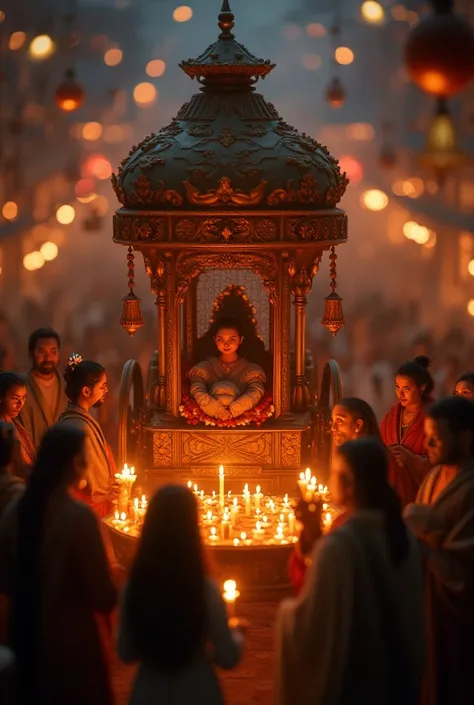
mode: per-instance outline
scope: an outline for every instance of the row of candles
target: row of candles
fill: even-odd
[[[218,494],[214,491],[209,495],[190,481],[187,485],[194,494],[199,504],[199,512],[204,538],[211,545],[223,544],[236,546],[265,545],[282,545],[298,541],[296,516],[288,495],[277,497],[265,496],[258,485],[253,494],[246,483],[241,495],[233,496],[231,491],[225,492],[225,472],[222,464],[219,469],[219,489]],[[115,475],[120,488],[118,507],[111,522],[116,529],[135,536],[139,536],[148,505],[146,496],[131,498],[133,485],[136,479],[135,469],[125,465],[122,473]],[[333,511],[328,501],[328,488],[319,484],[308,467],[299,477],[298,483],[302,496],[308,501],[319,499],[323,504],[323,523],[326,530],[330,527],[333,519]]]

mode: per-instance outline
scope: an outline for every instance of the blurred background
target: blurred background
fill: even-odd
[[[310,345],[318,363],[334,355],[345,370],[346,392],[364,397],[382,414],[393,400],[393,368],[417,352],[431,355],[439,392],[451,391],[457,374],[474,366],[474,96],[472,84],[443,103],[412,84],[404,63],[404,48],[410,29],[434,9],[420,0],[370,0],[231,0],[236,19],[235,35],[252,53],[277,62],[277,68],[258,89],[276,106],[283,119],[327,145],[352,182],[341,204],[349,215],[349,242],[338,250],[338,285],[345,305],[346,327],[334,341],[320,325],[324,297],[328,292],[328,270],[322,266],[309,301]],[[196,88],[178,67],[179,60],[199,55],[216,36],[220,0],[198,0],[182,6],[173,0],[0,0],[0,367],[25,369],[27,333],[39,325],[53,325],[63,337],[64,359],[73,350],[107,365],[115,392],[124,360],[136,356],[146,369],[156,341],[156,309],[142,263],[137,257],[137,294],[141,296],[146,325],[131,341],[118,325],[122,298],[126,293],[126,250],[112,243],[112,213],[118,207],[109,178],[133,145],[169,121]],[[474,25],[474,1],[456,0],[455,13]]]

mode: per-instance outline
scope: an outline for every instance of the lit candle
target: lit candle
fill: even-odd
[[[231,524],[234,529],[236,528],[238,511],[238,501],[236,496],[233,500],[233,503],[231,509]]]
[[[232,580],[228,580],[224,582],[223,589],[224,587],[223,597],[224,601],[228,604],[228,608],[229,614],[233,617],[235,617],[236,609],[236,601],[240,594],[238,590],[236,581]]]
[[[265,515],[263,515],[261,523],[262,527],[268,528],[270,524],[268,521],[267,516]]]
[[[240,543],[240,540],[238,538],[234,538],[233,540],[233,544],[236,548]]]
[[[280,541],[282,541],[284,538],[283,528],[280,524],[277,528],[277,532],[275,536],[276,539]]]
[[[307,484],[310,483],[312,475],[310,468],[306,468],[305,473],[305,480]]]
[[[212,527],[210,531],[210,539],[212,542],[216,542],[218,540],[217,531],[215,527]]]
[[[222,510],[224,507],[225,502],[224,495],[224,481],[225,483],[224,466],[220,464],[219,471],[219,503]]]
[[[288,515],[288,530],[290,535],[294,535],[295,531],[295,514],[291,511]]]
[[[209,526],[213,525],[214,521],[214,517],[212,511],[213,510],[210,510],[206,512],[205,516],[204,523]]]
[[[251,497],[250,493],[248,489],[248,484],[246,484],[244,488],[244,492],[243,494],[245,505],[245,516],[250,517],[251,515]]]
[[[260,521],[258,521],[257,520],[255,529],[253,530],[253,534],[256,539],[263,539],[264,535],[264,531],[262,527],[262,525]]]
[[[192,487],[192,483],[193,482],[189,481],[187,483],[188,490],[189,488],[191,491]]]
[[[221,524],[221,540],[226,541],[230,540],[230,517],[228,511],[224,511],[223,518]]]
[[[301,472],[299,476],[298,485],[300,489],[302,496],[304,496],[307,488],[307,484],[305,480],[305,476],[303,472]]]
[[[196,494],[197,495],[199,491],[197,483],[196,485],[195,483],[193,488],[194,494]]]
[[[262,497],[263,497],[259,484],[256,488],[256,492],[254,496],[254,504],[256,509],[260,511]]]

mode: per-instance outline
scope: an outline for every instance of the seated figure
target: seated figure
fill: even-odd
[[[190,385],[190,395],[206,415],[216,419],[226,420],[238,417],[257,406],[264,396],[266,379],[263,369],[258,365],[239,356],[239,349],[243,341],[239,324],[234,320],[221,318],[214,324],[213,337],[217,354],[195,365],[189,373]]]

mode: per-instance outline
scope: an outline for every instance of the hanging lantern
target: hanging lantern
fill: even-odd
[[[454,0],[432,0],[435,12],[423,19],[411,29],[405,47],[405,63],[411,80],[425,92],[438,96],[449,96],[463,90],[474,77],[474,31],[467,21],[453,13]]]
[[[330,257],[330,268],[331,294],[325,298],[324,314],[321,323],[324,326],[335,336],[344,325],[344,320],[342,304],[343,300],[336,292],[337,285],[336,278],[336,266],[337,256],[335,252],[335,246],[332,245]]]
[[[419,157],[419,162],[420,166],[437,174],[439,180],[443,181],[447,174],[454,169],[462,164],[466,160],[466,156],[459,148],[456,130],[445,99],[438,99],[436,111],[428,130],[426,147]]]
[[[120,320],[120,324],[128,333],[132,337],[144,324],[140,308],[140,299],[135,295],[134,290],[135,281],[134,280],[134,268],[135,270],[133,248],[129,245],[127,258],[128,268],[128,278],[129,292],[127,296],[122,299],[123,303],[122,315]]]
[[[55,99],[58,107],[66,112],[71,112],[77,110],[83,103],[85,96],[84,91],[80,85],[76,80],[75,72],[72,70],[68,70],[65,75],[65,79],[56,90],[55,95]]]
[[[334,77],[329,84],[326,90],[325,97],[330,106],[334,108],[340,108],[344,104],[346,95],[345,90],[342,83],[338,77]]]

